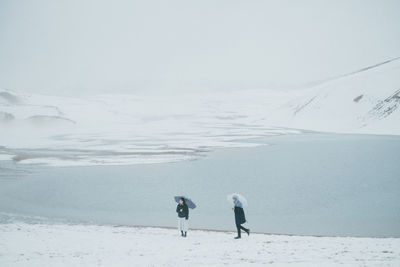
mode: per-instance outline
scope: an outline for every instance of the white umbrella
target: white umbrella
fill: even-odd
[[[241,203],[243,207],[248,205],[246,198],[240,194],[236,193],[232,193],[227,196],[227,200],[232,204],[236,204],[234,203],[234,199],[238,199],[236,200]]]

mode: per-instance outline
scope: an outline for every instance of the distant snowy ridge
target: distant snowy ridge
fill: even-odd
[[[80,98],[23,94],[9,90],[0,90],[0,158],[12,158],[18,162],[66,165],[126,164],[166,162],[194,159],[217,147],[253,146],[258,144],[242,141],[250,138],[271,135],[302,132],[296,129],[344,133],[384,134],[400,135],[400,58],[395,58],[354,72],[336,77],[302,90],[249,90],[209,93],[170,95],[102,95]]]
[[[358,70],[348,73],[332,77],[328,78],[322,80],[309,83],[307,87],[310,87],[318,85],[338,79],[342,78],[356,74],[373,69],[400,59],[400,57],[396,57],[367,67],[362,68]]]

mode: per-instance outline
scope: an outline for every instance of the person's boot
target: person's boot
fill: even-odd
[[[250,233],[250,229],[246,229],[245,231],[248,235],[249,237]]]
[[[239,228],[238,230],[237,234],[238,233],[237,237],[233,238],[236,239],[241,239],[241,232]]]
[[[185,230],[184,235],[184,237],[187,237],[187,232]]]
[[[184,233],[185,232],[181,231],[181,236],[184,237]]]

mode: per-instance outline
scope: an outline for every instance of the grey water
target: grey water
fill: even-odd
[[[249,205],[245,209],[248,226],[254,231],[272,233],[306,235],[400,237],[400,136],[327,134],[309,133],[307,134],[277,136],[254,140],[266,144],[258,147],[219,149],[198,160],[173,163],[121,166],[68,167],[25,166],[3,161],[0,165],[0,171],[9,169],[0,176],[0,221],[10,220],[7,214],[29,218],[40,217],[47,221],[63,220],[67,222],[159,226],[176,226],[174,195],[187,195],[199,206],[190,212],[190,227],[211,229],[234,230],[234,218],[230,203],[226,199],[227,194],[237,192],[247,197]],[[10,168],[15,169],[17,173],[9,172]]]

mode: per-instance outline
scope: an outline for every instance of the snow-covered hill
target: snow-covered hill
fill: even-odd
[[[100,95],[80,98],[36,95],[32,95],[6,90],[0,90],[0,158],[12,158],[17,161],[65,165],[125,164],[140,163],[169,162],[196,158],[217,147],[253,146],[257,144],[240,141],[247,138],[289,133],[300,133],[299,129],[345,133],[400,134],[400,58],[396,58],[355,72],[326,80],[305,89],[293,90],[248,90],[208,93],[182,93],[178,95]]]
[[[345,75],[327,80],[312,88],[307,90],[300,98],[292,101],[287,105],[292,115],[290,126],[321,131],[381,134],[400,134],[400,85],[400,58],[395,58],[367,68]]]

